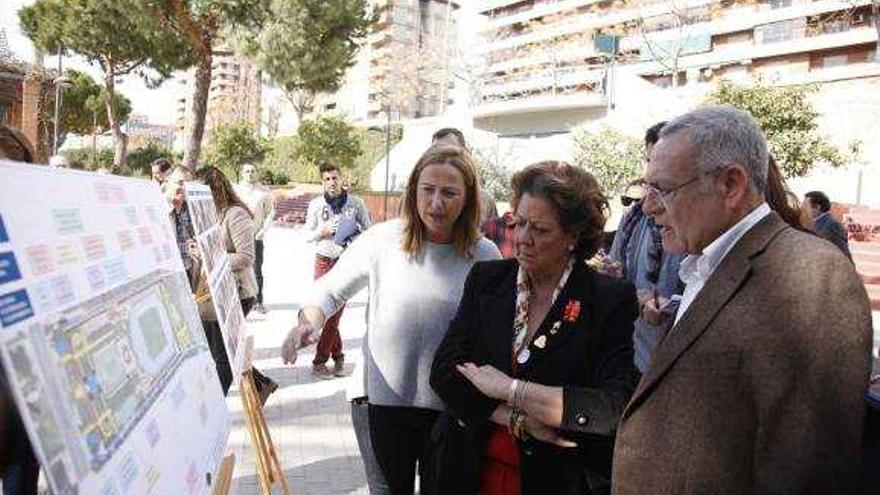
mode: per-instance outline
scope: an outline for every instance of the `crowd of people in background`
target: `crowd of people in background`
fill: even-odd
[[[875,493],[880,463],[863,434],[880,412],[869,412],[872,328],[870,303],[851,259],[845,227],[833,217],[830,198],[816,190],[799,199],[789,191],[758,124],[748,113],[728,107],[705,107],[652,126],[645,133],[645,170],[619,194],[623,214],[613,234],[605,233],[613,191],[603,191],[589,171],[558,161],[541,161],[516,172],[511,181],[510,209],[499,216],[494,198],[482,189],[463,133],[450,127],[438,131],[408,177],[398,218],[374,225],[364,201],[344,187],[343,171],[331,161],[319,165],[323,193],[309,203],[304,228],[315,249],[314,284],[282,346],[282,361],[293,365],[303,347],[317,344],[311,372],[320,379],[349,376],[338,324],[347,301],[364,288],[369,294],[363,358],[352,378],[351,415],[371,494],[412,495],[417,479],[421,494],[576,494]],[[169,215],[224,393],[234,381],[217,320],[205,295],[205,278],[183,192],[185,181],[199,181],[211,189],[244,313],[267,310],[263,303],[263,238],[275,215],[271,192],[259,183],[257,164],[241,164],[241,182],[234,186],[219,169],[205,165],[194,171],[163,158],[152,163],[151,178],[162,186],[169,203]],[[2,381],[3,494],[35,494],[38,466]],[[29,144],[12,130],[0,129],[3,158],[32,162]],[[255,369],[255,384],[263,402],[279,385]]]
[[[647,129],[644,174],[627,185],[620,199],[625,212],[613,236],[603,233],[608,216],[607,196],[588,172],[561,162],[537,162],[514,175],[510,212],[480,215],[480,231],[498,247],[487,261],[479,249],[460,252],[469,270],[432,271],[440,265],[392,223],[378,224],[354,242],[317,286],[319,294],[288,335],[282,350],[285,362],[295,362],[297,350],[317,340],[322,323],[362,286],[370,289],[362,401],[368,405],[356,428],[372,493],[411,494],[418,471],[420,493],[463,494],[571,493],[869,493],[872,488],[861,481],[879,468],[876,458],[862,455],[871,361],[871,312],[865,290],[849,258],[845,229],[833,223],[827,196],[812,191],[803,203],[789,191],[755,120],[745,112],[724,107],[699,109]],[[448,198],[461,197],[462,210],[441,208],[444,220],[464,229],[473,222],[467,211],[487,211],[485,193],[470,188],[471,163],[462,133],[443,128],[417,164],[404,195],[403,223],[413,232],[431,232],[437,210],[408,207],[434,203],[439,170],[446,169],[450,185],[465,178],[465,195],[451,187]],[[439,285],[447,296],[444,310],[432,296]],[[455,235],[428,243],[457,247]]]

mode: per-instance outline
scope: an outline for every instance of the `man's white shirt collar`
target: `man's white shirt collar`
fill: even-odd
[[[706,247],[701,255],[688,255],[681,263],[679,271],[680,278],[685,284],[685,292],[682,297],[682,302],[676,315],[676,324],[712,274],[727,254],[745,234],[767,215],[772,212],[769,205],[765,202],[753,210],[736,224],[721,235]]]

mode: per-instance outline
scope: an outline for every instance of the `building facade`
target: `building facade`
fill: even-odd
[[[759,78],[773,85],[817,85],[812,100],[819,114],[820,131],[838,146],[848,148],[857,142],[866,160],[880,162],[880,147],[871,130],[880,124],[880,66],[877,19],[871,13],[871,0],[765,0],[757,1],[686,0],[678,3],[667,0],[484,0],[477,3],[481,41],[477,45],[482,64],[477,103],[473,106],[474,126],[514,139],[570,140],[571,128],[609,119],[630,127],[633,134],[653,123],[699,104],[720,78],[743,82]]]
[[[212,128],[242,120],[250,123],[253,129],[260,130],[261,124],[262,74],[258,67],[250,61],[236,55],[230,46],[223,45],[216,48],[213,55],[211,79],[208,101],[203,145],[210,143]],[[178,80],[181,90],[177,103],[177,142],[182,143],[188,117],[188,110],[193,91],[195,68],[189,70]]]
[[[440,115],[451,105],[455,103],[453,73],[456,60],[459,55],[457,25],[460,8],[458,2],[443,0],[375,0],[370,3],[379,18],[357,53],[355,64],[348,72],[340,90],[332,94],[322,94],[317,97],[311,115],[339,115],[353,122],[364,123],[384,121],[389,110],[395,120],[418,119]]]

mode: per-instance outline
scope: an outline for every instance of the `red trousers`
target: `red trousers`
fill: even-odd
[[[336,361],[344,359],[344,355],[342,351],[342,341],[339,332],[338,324],[344,310],[344,306],[336,313],[326,320],[319,339],[313,364],[317,365],[324,364],[332,357]],[[314,277],[317,280],[329,271],[337,263],[337,258],[328,258],[323,256],[317,255],[315,260]]]

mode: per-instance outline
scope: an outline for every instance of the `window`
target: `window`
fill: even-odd
[[[754,31],[756,43],[773,43],[803,38],[806,30],[806,18],[799,18],[786,21],[777,22],[756,27]]]
[[[743,81],[748,80],[749,76],[748,67],[744,65],[739,65],[735,66],[730,66],[724,69],[721,75],[733,81]]]
[[[848,63],[848,58],[846,54],[839,54],[835,55],[829,55],[822,58],[821,66],[824,68],[828,68],[844,66]]]
[[[771,9],[779,9],[783,8],[790,7],[792,3],[791,0],[770,0],[769,4],[770,4]]]

